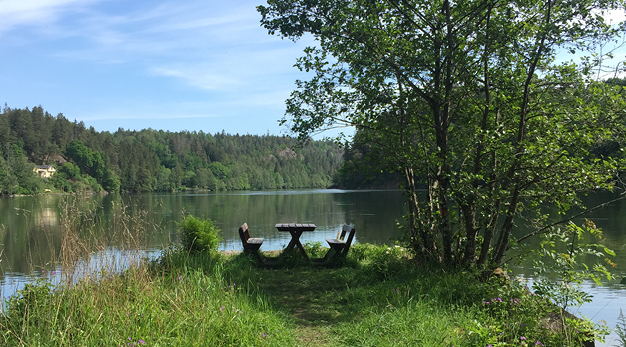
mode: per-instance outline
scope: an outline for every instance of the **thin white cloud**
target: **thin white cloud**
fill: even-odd
[[[226,11],[217,7],[215,3],[209,4],[204,2],[178,3],[161,3],[153,8],[135,9],[132,13],[116,14],[101,12],[85,12],[77,22],[67,27],[65,33],[82,42],[78,47],[70,50],[63,49],[57,54],[66,58],[82,59],[105,62],[118,61],[125,58],[130,61],[143,61],[174,60],[187,62],[192,61],[205,61],[218,54],[231,53],[235,57],[250,53],[267,43],[278,42],[276,38],[268,35],[259,25],[259,17],[252,2],[249,6],[237,7]]]
[[[191,85],[202,89],[209,90],[230,89],[234,86],[240,85],[241,83],[235,79],[222,75],[216,74],[214,73],[215,69],[183,68],[185,67],[171,68],[160,67],[162,68],[154,68],[153,72],[158,75],[168,77],[175,77],[181,79]]]
[[[55,21],[66,11],[73,8],[76,9],[89,5],[95,2],[94,0],[0,0],[0,34],[18,26],[31,25],[45,25]]]

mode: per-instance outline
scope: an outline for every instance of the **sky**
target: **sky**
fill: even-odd
[[[288,130],[278,124],[285,111],[285,101],[295,88],[295,80],[308,78],[293,66],[305,47],[314,43],[310,37],[294,42],[270,35],[260,25],[260,16],[256,9],[264,0],[217,1],[213,0],[0,0],[0,106],[5,103],[13,109],[40,106],[55,117],[60,112],[70,120],[81,121],[99,131],[115,131],[119,128],[139,130],[147,128],[175,131],[203,131],[209,133],[226,132],[232,134],[289,134]],[[320,136],[334,136],[341,130],[350,136],[351,129],[340,129]],[[624,20],[622,11],[614,19]]]
[[[293,66],[305,46],[313,44],[312,39],[295,42],[270,35],[260,25],[261,16],[255,8],[264,2],[257,0],[217,1],[180,0],[176,1],[112,0],[0,0],[0,105],[6,104],[11,108],[41,107],[55,117],[59,112],[72,121],[81,121],[99,131],[115,131],[119,128],[140,130],[147,128],[175,131],[187,130],[214,133],[225,131],[232,134],[288,134],[287,129],[278,125],[285,112],[285,101],[295,88],[295,80],[307,77]]]

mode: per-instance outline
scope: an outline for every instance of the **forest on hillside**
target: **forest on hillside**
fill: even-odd
[[[89,191],[123,191],[142,192],[198,189],[215,191],[224,190],[255,190],[301,188],[323,188],[331,185],[333,176],[340,166],[344,151],[339,145],[330,141],[308,141],[304,144],[288,136],[233,135],[222,132],[214,134],[193,131],[173,132],[149,129],[135,131],[120,129],[114,133],[97,131],[92,127],[87,128],[83,122],[70,121],[61,114],[53,117],[40,106],[29,109],[9,108],[6,104],[0,115],[0,194],[37,194],[45,190],[70,192]],[[43,179],[32,170],[36,165],[52,165],[57,171],[51,178]]]

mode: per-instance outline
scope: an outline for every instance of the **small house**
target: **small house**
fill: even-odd
[[[56,170],[53,166],[47,165],[38,165],[32,170],[39,174],[40,177],[44,178],[48,178],[54,175],[56,171]]]

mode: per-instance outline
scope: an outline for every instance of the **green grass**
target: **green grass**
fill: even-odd
[[[6,303],[8,308],[0,317],[0,346],[15,346],[277,346],[440,346],[535,345],[537,340],[546,345],[576,345],[576,339],[568,339],[540,324],[547,306],[514,283],[481,283],[476,273],[421,264],[409,258],[403,249],[396,247],[358,245],[352,248],[344,264],[329,269],[310,266],[295,252],[284,260],[283,266],[275,269],[259,269],[251,257],[241,254],[227,257],[208,253],[187,253],[178,249],[168,249],[160,259],[126,271],[121,275],[100,276],[98,280],[84,281],[70,287],[54,288],[42,281],[28,286]],[[306,249],[314,257],[322,257],[325,251],[320,244],[309,244]]]

